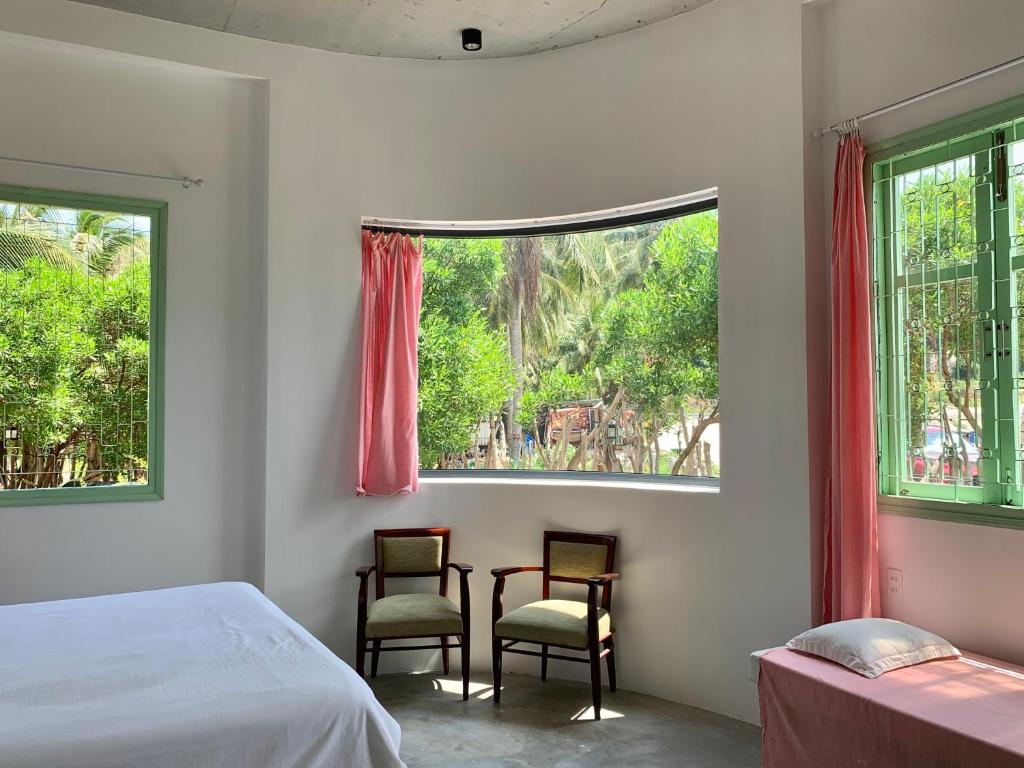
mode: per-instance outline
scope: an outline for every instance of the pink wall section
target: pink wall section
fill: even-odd
[[[945,637],[959,647],[1024,665],[1024,612],[1019,609],[1018,591],[1024,580],[1024,531],[918,519],[893,515],[881,515],[879,524],[880,562],[883,585],[882,605],[885,616],[927,628]],[[887,594],[884,578],[889,567],[902,570],[903,596]]]

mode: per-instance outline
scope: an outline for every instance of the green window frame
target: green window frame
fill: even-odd
[[[875,273],[876,387],[879,492],[886,511],[938,519],[1024,528],[1024,438],[1020,432],[1024,395],[1024,216],[1024,142],[1024,100],[1022,96],[869,147],[868,160]]]
[[[0,508],[62,504],[154,501],[164,498],[164,432],[166,269],[168,203],[164,201],[16,186],[0,185],[0,200],[7,202],[138,215],[148,217],[150,224],[149,251],[149,325],[147,423],[147,475],[145,483],[33,489],[0,489]]]

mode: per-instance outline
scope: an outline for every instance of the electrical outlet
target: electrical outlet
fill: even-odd
[[[903,595],[903,574],[902,570],[891,568],[887,568],[887,594],[890,599],[902,599]]]

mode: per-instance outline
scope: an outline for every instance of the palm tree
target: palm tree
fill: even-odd
[[[76,210],[73,226],[62,221],[59,210],[50,207],[20,204],[0,204],[0,270],[11,271],[20,268],[31,259],[38,259],[52,266],[69,271],[81,270],[90,274],[116,275],[136,259],[148,257],[148,241],[145,235],[136,231],[121,214],[84,210]]]
[[[31,260],[38,259],[59,269],[74,270],[76,263],[64,243],[60,241],[59,232],[51,220],[50,210],[44,206],[33,206],[20,204],[0,204],[0,271],[12,271],[18,269]]]
[[[573,287],[571,298],[554,312],[561,320],[556,337],[550,347],[558,365],[568,372],[581,372],[586,368],[599,341],[601,308],[617,294],[642,285],[644,275],[651,262],[651,247],[664,225],[661,221],[618,230],[567,234],[549,238],[553,247],[552,261],[561,284]]]
[[[77,210],[74,230],[69,233],[68,240],[69,248],[83,269],[91,274],[108,275],[118,274],[140,256],[148,255],[148,243],[144,235],[137,232],[121,214],[84,210]]]
[[[523,330],[535,316],[540,296],[541,270],[543,255],[543,242],[541,238],[525,237],[505,240],[503,252],[504,273],[492,300],[492,316],[503,321],[508,330],[510,355],[515,366],[516,387],[506,407],[506,434],[508,438],[510,460],[514,463],[520,461],[522,449],[522,428],[516,422],[516,412],[523,393],[524,370],[524,359]]]
[[[650,246],[663,228],[663,223],[652,223],[610,232],[597,231],[553,236],[512,238],[505,240],[502,257],[504,274],[492,297],[490,311],[492,324],[507,328],[510,355],[516,368],[517,385],[504,410],[510,460],[514,463],[521,459],[523,442],[522,429],[516,419],[526,380],[536,379],[545,371],[556,365],[571,373],[585,370],[599,341],[600,310],[609,300],[620,292],[640,285],[652,258]]]

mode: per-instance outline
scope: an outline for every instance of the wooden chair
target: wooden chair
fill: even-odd
[[[357,568],[356,574],[360,579],[357,622],[357,672],[364,677],[365,653],[372,652],[371,677],[376,677],[380,651],[426,650],[441,649],[444,675],[449,674],[449,648],[461,648],[463,700],[468,700],[470,635],[470,600],[468,576],[474,569],[469,565],[449,562],[451,528],[425,528],[421,529],[390,529],[374,531],[375,565]],[[421,593],[385,596],[386,578],[430,577],[439,576],[439,591],[437,595]],[[460,606],[456,606],[447,596],[448,568],[460,573]],[[439,637],[440,645],[414,645],[382,647],[383,640]],[[368,605],[367,595],[368,577],[375,572],[375,601]],[[458,637],[458,643],[451,643],[449,637]]]
[[[612,693],[616,691],[613,628],[610,612],[612,581],[620,576],[613,572],[617,537],[571,532],[544,531],[544,566],[522,566],[492,569],[495,579],[492,608],[493,699],[496,704],[500,702],[503,652],[541,657],[541,680],[546,680],[548,658],[590,664],[594,715],[599,721],[601,712],[601,658],[607,659],[609,688]],[[514,573],[543,571],[543,599],[503,614],[502,597],[506,577]],[[550,582],[565,582],[588,585],[587,602],[550,599]],[[588,651],[588,657],[569,656],[550,653],[549,647]],[[541,645],[540,652],[514,647],[523,642]]]

